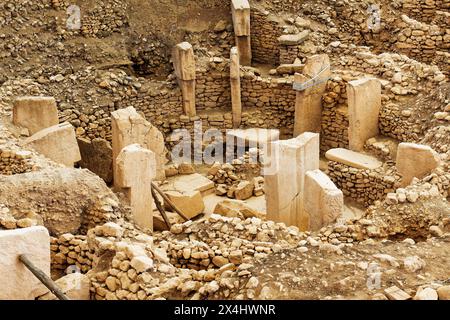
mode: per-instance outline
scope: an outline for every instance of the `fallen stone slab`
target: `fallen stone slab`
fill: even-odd
[[[73,273],[65,276],[55,281],[56,284],[67,297],[71,300],[90,300],[90,279],[86,275],[79,273]],[[57,300],[57,297],[52,293],[48,291],[47,293],[39,297],[38,300]]]
[[[187,191],[183,192],[173,191],[167,191],[166,194],[173,204],[187,217],[191,219],[204,212],[205,207],[201,193],[198,191]],[[170,207],[168,204],[164,204],[169,211]]]
[[[325,156],[329,161],[333,161],[347,165],[354,168],[361,169],[374,169],[378,168],[382,166],[382,162],[381,162],[374,157],[356,152],[347,149],[341,148],[330,149],[330,150],[326,152]]]
[[[69,123],[65,122],[42,130],[36,133],[24,142],[35,150],[51,160],[69,167],[73,167],[75,163],[81,160],[81,156],[77,141],[74,127]]]
[[[0,246],[1,250],[0,259],[0,300],[32,300],[46,292],[46,288],[18,259],[19,255],[26,254],[37,268],[41,270],[50,277],[50,237],[46,228],[41,226],[4,231],[0,231]]]
[[[28,129],[30,136],[41,130],[59,124],[58,113],[55,99],[52,97],[44,97],[40,96],[34,97],[29,97],[20,97],[15,100],[13,104],[13,124],[17,126],[23,127]]]
[[[260,218],[264,218],[265,214],[256,210],[249,206],[243,201],[227,199],[220,202],[215,206],[214,211],[215,214],[219,214],[228,217],[238,217],[242,219],[253,218],[253,217]]]
[[[297,34],[291,34],[283,35],[278,38],[278,43],[281,45],[288,45],[286,46],[296,45],[300,44],[309,38],[310,31],[309,30],[305,30]]]
[[[206,196],[215,192],[214,183],[213,181],[197,173],[186,175],[181,175],[173,177],[168,178],[168,182],[160,186],[163,191],[177,191],[181,193],[191,191],[197,191],[201,192],[202,196]]]
[[[279,140],[280,132],[278,129],[250,128],[252,129],[243,129],[227,130],[227,141],[232,139],[236,139],[239,141],[244,141],[246,146],[251,146],[256,147],[261,144],[265,144],[270,142]]]

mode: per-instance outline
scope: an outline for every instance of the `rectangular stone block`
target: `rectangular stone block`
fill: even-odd
[[[0,247],[1,251],[0,258],[0,300],[33,300],[47,291],[46,288],[18,259],[19,255],[24,254],[28,255],[34,265],[50,276],[50,237],[46,228],[41,226],[28,228],[11,230],[6,231],[0,230]]]
[[[232,15],[235,35],[239,37],[242,36],[250,36],[250,3],[246,0],[232,0],[231,5]]]
[[[241,93],[240,68],[239,54],[237,47],[233,47],[230,52],[230,80],[232,108],[233,123],[233,127],[236,128],[240,127],[241,121],[242,112]]]
[[[342,215],[344,208],[344,200],[342,191],[338,189],[327,175],[320,170],[313,170],[306,173],[305,181],[304,202],[304,208],[305,212],[309,217],[309,230],[314,231],[318,231],[323,227],[333,222]]]
[[[347,86],[348,106],[349,130],[349,149],[355,151],[362,151],[367,140],[378,135],[379,133],[379,114],[381,106],[381,83],[378,79],[372,78],[366,78],[348,82]]]
[[[52,97],[18,97],[13,104],[13,124],[17,126],[23,127],[28,129],[30,136],[41,130],[59,124],[58,116],[58,112],[55,99]]]
[[[356,152],[342,148],[331,149],[326,152],[325,156],[329,161],[333,161],[347,165],[354,168],[361,169],[376,169],[382,166],[382,162],[377,159],[377,158],[367,155]]]
[[[70,123],[66,122],[42,130],[36,133],[24,142],[35,150],[51,160],[69,167],[73,167],[75,163],[81,160],[81,156],[77,141],[74,127]]]
[[[191,44],[187,42],[183,42],[176,45],[173,49],[172,53],[172,57],[175,73],[178,79],[183,80],[196,80],[196,75],[195,58],[193,49]]]

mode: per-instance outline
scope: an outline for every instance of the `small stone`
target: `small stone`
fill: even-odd
[[[405,258],[404,261],[403,261],[405,269],[410,272],[415,272],[420,270],[426,266],[426,262],[417,256],[412,256]]]
[[[153,260],[148,257],[144,256],[138,256],[140,257],[136,257],[131,260],[130,265],[139,273],[141,273],[153,268]]]
[[[438,293],[439,300],[450,300],[450,285],[446,285],[448,286],[443,286],[437,289],[437,293]]]
[[[17,226],[20,228],[28,228],[33,226],[34,224],[32,219],[28,218],[22,218],[24,219],[17,220]]]
[[[438,293],[433,289],[428,287],[424,289],[419,289],[416,294],[414,298],[414,300],[438,300]]]

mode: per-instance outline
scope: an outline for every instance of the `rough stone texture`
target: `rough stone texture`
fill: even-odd
[[[0,261],[0,280],[1,284],[0,291],[0,300],[32,300],[45,292],[47,288],[17,259],[20,254],[26,254],[35,266],[50,276],[50,239],[49,234],[46,228],[39,226],[29,228],[4,231],[0,231],[0,246],[1,250]]]
[[[156,180],[163,180],[165,177],[164,166],[167,161],[166,157],[166,153],[163,135],[157,128],[147,121],[140,115],[136,111],[133,107],[130,107],[125,109],[121,109],[111,113],[112,119],[112,133],[113,163],[114,177],[116,177],[117,173],[115,164],[117,157],[123,148],[131,144],[139,144],[144,148],[151,150],[156,155]]]
[[[183,108],[185,115],[192,116],[196,116],[196,73],[194,52],[191,44],[187,42],[182,42],[175,46],[172,52],[172,58],[177,79],[182,92],[183,102]]]
[[[204,212],[205,207],[202,196],[200,191],[186,191],[182,192],[174,191],[165,191],[166,194],[172,202],[184,215],[190,219],[195,217],[200,214]],[[167,209],[171,208],[166,204]]]
[[[265,188],[267,208],[267,218],[277,222],[283,222],[287,225],[294,225],[304,230],[308,229],[309,219],[303,211],[304,182],[306,171],[315,170],[319,168],[319,135],[314,133],[307,132],[293,139],[282,141],[271,142],[271,153],[270,161],[265,168]],[[289,188],[285,187],[289,184]]]
[[[25,143],[51,160],[69,167],[73,167],[75,163],[81,160],[81,154],[77,142],[74,127],[68,122],[60,124],[42,130],[36,133],[27,139]]]
[[[232,0],[231,5],[232,16],[234,27],[234,32],[236,37],[235,41],[238,49],[240,63],[247,66],[251,65],[252,58],[251,41],[250,21],[251,17],[250,12],[250,3],[246,0]]]
[[[96,138],[91,141],[83,138],[77,138],[81,156],[80,167],[88,169],[102,178],[105,182],[109,183],[113,181],[113,169],[112,148],[110,144],[107,140],[100,138]]]
[[[67,297],[71,300],[90,300],[90,281],[88,277],[80,273],[72,273],[56,280],[55,283]],[[39,297],[39,300],[57,300],[56,296],[50,292],[47,292],[46,294]]]
[[[402,186],[406,186],[409,185],[414,177],[418,178],[422,178],[438,167],[440,163],[440,160],[438,155],[433,149],[428,146],[411,143],[400,143],[398,147],[397,153],[396,166],[398,171],[402,176]]]
[[[119,216],[121,210],[118,205],[118,199],[99,177],[86,170],[67,168],[49,168],[40,171],[8,176],[0,176],[0,203],[6,204],[11,210],[19,216],[29,213],[38,215],[52,234],[75,233],[83,232],[99,223],[115,219]]]
[[[349,82],[347,86],[349,125],[349,148],[354,151],[362,151],[367,140],[378,135],[379,131],[378,122],[381,105],[381,82],[376,79],[367,78]]]
[[[304,209],[309,218],[309,230],[316,231],[333,222],[342,215],[344,208],[344,200],[342,191],[338,189],[326,174],[319,170],[314,170],[306,172],[304,192]]]
[[[52,97],[21,97],[14,100],[13,111],[13,123],[18,126],[23,127],[28,129],[30,136],[41,130],[58,124],[58,112],[55,99]]]
[[[329,57],[326,55],[315,55],[308,58],[303,69],[303,73],[295,75],[295,83],[307,84],[309,87],[304,90],[297,92],[295,110],[294,137],[304,132],[312,132],[321,133],[322,105],[322,98],[327,86],[327,80],[331,74]],[[313,79],[314,83],[309,84],[307,83]]]
[[[238,217],[242,219],[252,218],[254,217],[259,218],[263,218],[264,214],[255,210],[247,205],[242,201],[235,200],[231,200],[227,199],[222,201],[218,203],[214,209],[214,213],[222,215],[226,217]]]
[[[382,162],[381,162],[374,157],[364,154],[345,149],[341,148],[337,148],[335,149],[331,149],[327,151],[325,155],[328,160],[333,161],[344,164],[351,167],[359,169],[376,169],[382,166]]]
[[[153,200],[151,190],[151,183],[156,175],[156,163],[155,154],[151,151],[142,147],[138,144],[134,144],[124,147],[117,158],[117,167],[116,186],[126,190],[127,197],[130,203],[133,218],[136,224],[145,229],[149,229],[153,232]]]
[[[230,78],[231,100],[232,104],[233,124],[233,128],[238,128],[242,121],[242,110],[241,93],[240,70],[240,66],[239,55],[237,47],[233,47],[230,52]]]

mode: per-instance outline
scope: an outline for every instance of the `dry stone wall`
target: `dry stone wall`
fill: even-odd
[[[5,149],[0,148],[0,174],[5,175],[11,175],[24,173],[33,171],[35,165],[31,158],[32,155],[31,152],[25,151],[16,151]]]

